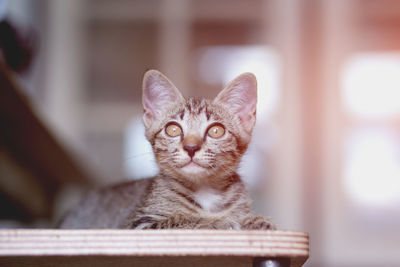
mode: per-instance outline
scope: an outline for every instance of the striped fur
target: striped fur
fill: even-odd
[[[163,115],[156,118],[156,122],[146,128],[146,134],[153,148],[161,172],[155,179],[148,194],[141,205],[129,217],[126,223],[126,228],[147,229],[172,228],[202,228],[225,229],[269,229],[273,227],[269,220],[260,216],[254,217],[251,213],[250,205],[251,201],[241,180],[236,172],[241,158],[247,147],[249,139],[243,136],[241,121],[229,107],[223,103],[200,98],[190,98],[181,102],[171,103],[170,107],[165,109]],[[200,148],[191,159],[183,145],[188,135],[201,141]],[[222,137],[215,139],[206,134],[209,127],[216,124],[223,126],[226,132]],[[171,122],[175,123],[181,127],[183,133],[178,137],[169,137],[165,130],[166,125]],[[184,165],[192,161],[198,165],[189,168]],[[172,98],[181,99],[180,94]],[[239,95],[241,102],[243,96]],[[174,89],[173,93],[178,93]]]
[[[149,179],[91,192],[81,204],[62,224],[62,228],[123,228],[146,229],[184,228],[239,229],[270,229],[274,227],[269,220],[261,216],[253,216],[250,207],[251,201],[237,171],[240,160],[247,148],[255,120],[256,86],[255,77],[251,74],[243,74],[230,83],[214,100],[194,98],[184,99],[180,93],[167,78],[157,71],[149,71],[144,77],[143,88],[144,124],[146,128],[146,136],[152,146],[160,171],[156,177]],[[214,139],[207,131],[214,125],[224,128],[224,135]],[[166,128],[172,123],[180,127],[181,133],[174,137],[168,134]],[[191,157],[187,147],[195,147],[196,150]]]

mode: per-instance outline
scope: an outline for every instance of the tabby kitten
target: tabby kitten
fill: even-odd
[[[240,75],[225,87],[214,100],[191,98],[185,100],[179,91],[166,77],[156,70],[150,70],[145,74],[143,82],[143,101],[144,113],[143,120],[146,130],[146,136],[152,146],[160,172],[155,178],[128,183],[91,192],[81,204],[80,208],[71,213],[62,223],[61,228],[118,228],[151,229],[181,228],[188,229],[273,229],[274,227],[268,219],[261,216],[255,216],[251,213],[250,200],[244,185],[236,171],[240,161],[249,143],[256,116],[257,87],[255,75],[248,73]]]

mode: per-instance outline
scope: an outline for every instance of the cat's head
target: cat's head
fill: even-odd
[[[235,172],[241,157],[247,148],[256,118],[257,84],[255,76],[250,73],[241,74],[226,86],[213,100],[190,98],[186,100],[172,83],[162,74],[155,70],[150,70],[144,75],[142,100],[144,109],[143,121],[146,129],[146,136],[151,144],[161,171],[165,173],[190,179],[197,179],[204,177],[218,176]]]

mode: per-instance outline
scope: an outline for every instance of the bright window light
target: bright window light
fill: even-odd
[[[400,203],[400,145],[398,139],[392,132],[383,130],[372,129],[368,130],[360,130],[351,135],[348,141],[345,160],[345,171],[344,175],[346,188],[350,196],[356,201],[360,203],[372,206],[392,206]]]
[[[256,75],[258,84],[258,92],[257,115],[260,120],[265,116],[271,115],[278,105],[280,89],[279,85],[281,70],[281,64],[278,52],[270,47],[265,46],[246,45],[248,46],[213,46],[201,48],[197,53],[199,68],[200,78],[205,81],[211,83],[221,83],[226,84],[242,73],[247,72],[251,72]]]
[[[345,107],[349,111],[361,117],[378,117],[392,115],[400,112],[400,52],[395,53],[363,53],[353,56],[344,67],[341,77],[342,89],[342,95]]]
[[[146,178],[154,176],[158,173],[158,167],[155,162],[155,158],[150,144],[147,140],[145,136],[145,131],[144,126],[140,118],[134,118],[129,124],[125,132],[124,157],[124,170],[125,174],[128,178],[135,179]]]

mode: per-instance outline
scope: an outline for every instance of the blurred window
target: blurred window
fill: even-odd
[[[394,53],[363,53],[352,56],[345,66],[341,77],[342,93],[342,100],[345,110],[345,115],[349,131],[344,144],[344,167],[343,174],[345,190],[356,203],[372,206],[391,206],[400,204],[400,136],[397,125],[400,120],[400,52]]]
[[[400,204],[400,144],[398,136],[392,131],[381,129],[359,129],[351,133],[347,141],[345,155],[345,171],[344,176],[346,189],[352,199],[359,203],[374,206],[389,205]]]
[[[346,109],[357,116],[368,117],[381,117],[395,114],[399,115],[400,111],[400,52],[395,53],[371,53],[359,54],[351,58],[345,66],[342,77],[342,89],[343,99]]]

